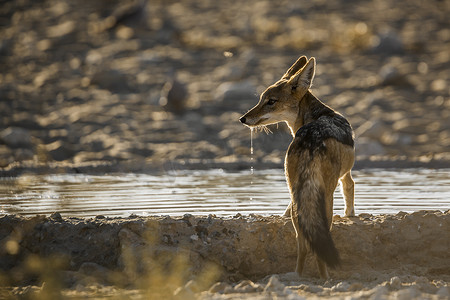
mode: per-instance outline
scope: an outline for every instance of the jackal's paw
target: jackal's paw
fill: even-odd
[[[345,217],[355,217],[355,213],[353,208],[351,211],[346,211],[345,213]]]

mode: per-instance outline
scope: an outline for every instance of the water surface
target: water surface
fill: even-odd
[[[254,213],[263,215],[282,214],[289,203],[289,195],[283,170],[269,170],[238,172],[226,172],[222,170],[210,171],[176,171],[157,176],[153,175],[135,174],[105,175],[100,176],[75,174],[41,175],[27,175],[19,177],[0,179],[0,213],[28,215],[60,213],[64,216],[90,217],[100,215],[108,216],[151,215],[182,215],[188,213],[195,215],[203,215],[214,214],[218,216],[225,216]],[[450,210],[450,169],[436,170],[416,169],[400,170],[374,170],[353,171],[353,175],[356,183],[355,202],[356,214],[367,213],[373,214],[407,212],[422,210]],[[334,214],[344,215],[344,202],[338,188],[335,194]]]

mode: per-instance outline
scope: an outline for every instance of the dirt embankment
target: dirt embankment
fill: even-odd
[[[363,298],[377,294],[391,296],[402,291],[413,297],[449,295],[448,283],[450,279],[450,257],[447,252],[450,247],[450,212],[422,212],[380,216],[362,215],[352,218],[335,217],[332,234],[342,259],[342,267],[331,271],[331,280],[325,281],[319,279],[313,257],[308,257],[305,274],[301,279],[294,274],[296,251],[294,233],[290,220],[282,217],[240,216],[229,218],[184,216],[179,218],[161,217],[98,218],[91,219],[63,218],[57,213],[49,217],[40,216],[29,218],[14,216],[3,216],[0,220],[0,263],[2,284],[8,286],[19,284],[40,286],[45,282],[44,288],[34,288],[35,294],[53,288],[58,291],[68,289],[65,293],[76,290],[88,293],[89,287],[96,283],[103,287],[111,286],[124,291],[132,289],[152,293],[185,295],[191,293],[197,297],[215,296],[225,298],[235,293],[251,292],[254,297],[263,296],[273,292],[287,297],[291,294],[325,296],[358,294]],[[16,288],[15,293],[20,294],[24,289]],[[97,287],[95,293],[102,293]],[[201,292],[212,287],[209,292]]]

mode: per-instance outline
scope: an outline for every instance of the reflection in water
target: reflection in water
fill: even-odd
[[[181,215],[188,213],[195,215],[203,215],[214,214],[218,216],[241,214],[281,215],[290,201],[283,170],[267,170],[229,173],[220,170],[210,171],[180,171],[157,176],[152,175],[132,174],[109,175],[99,176],[74,174],[60,175],[27,175],[15,178],[0,178],[0,213],[31,215],[59,212],[66,216],[77,216],[90,217],[98,215],[113,216],[127,216],[131,214],[144,215]],[[398,171],[386,170],[366,170],[353,172],[356,183],[355,206],[357,214],[362,213],[376,214],[403,211],[410,212],[420,210],[446,210],[450,208],[450,170],[436,170],[411,169]],[[334,213],[343,216],[344,202],[338,188],[335,194]]]

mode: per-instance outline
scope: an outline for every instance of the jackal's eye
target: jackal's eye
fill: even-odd
[[[278,100],[272,98],[267,101],[267,105],[274,105],[277,101]]]

